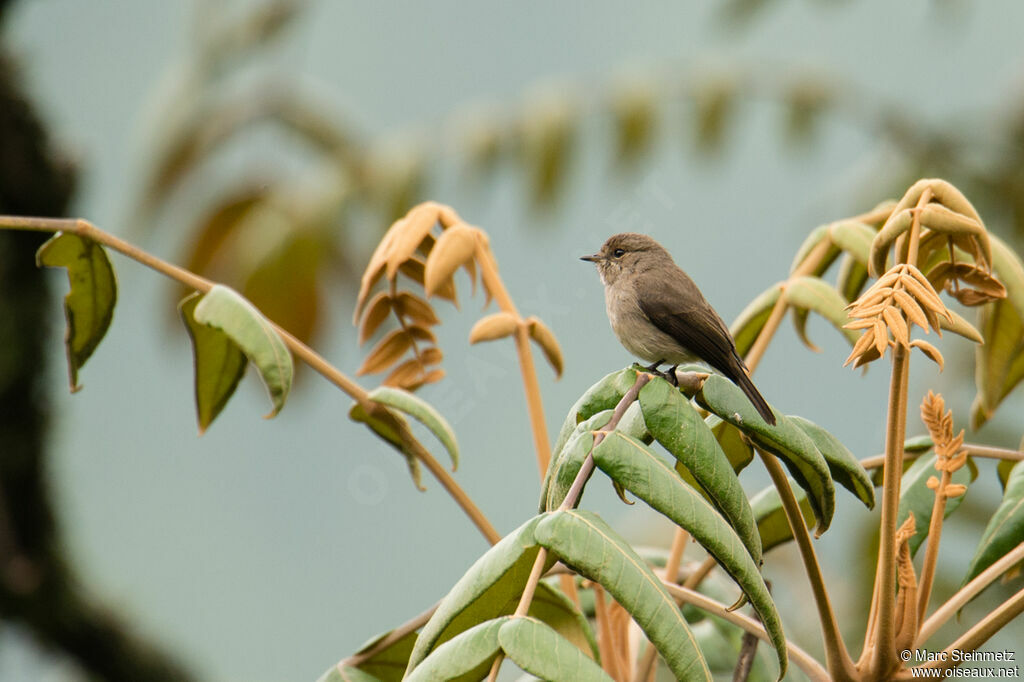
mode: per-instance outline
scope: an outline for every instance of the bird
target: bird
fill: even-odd
[[[768,424],[775,425],[777,420],[771,408],[750,379],[748,370],[726,325],[704,297],[692,279],[676,264],[667,250],[653,238],[640,233],[619,233],[608,238],[597,253],[580,257],[585,261],[594,263],[605,288],[606,308],[611,327],[621,344],[633,355],[651,364],[647,369],[673,380],[675,367],[684,363],[698,361],[710,366],[730,380],[742,390],[758,413]],[[673,368],[666,376],[657,369],[667,362]]]

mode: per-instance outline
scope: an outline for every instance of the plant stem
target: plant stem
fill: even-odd
[[[678,574],[684,551],[690,535],[685,529],[677,527],[666,563],[664,571],[664,580],[674,584],[678,583]],[[648,643],[643,655],[638,661],[631,679],[636,681],[647,680],[653,672],[657,654],[657,650],[652,644]]]
[[[783,283],[783,288],[767,320],[744,359],[751,374],[755,371],[769,344],[781,323],[788,309],[785,293],[785,288],[790,280],[811,274],[820,264],[822,260],[832,246],[830,239],[826,236],[815,246],[804,260],[793,272],[787,281]]]
[[[1024,559],[1024,541],[983,571],[957,592],[925,621],[919,631],[916,646],[921,646],[952,616],[978,594],[1013,566]]]
[[[679,602],[690,604],[737,626],[771,645],[771,640],[761,623],[736,611],[729,611],[725,605],[691,589],[668,582],[663,583],[667,591]],[[790,660],[806,674],[813,682],[831,682],[833,679],[821,664],[801,648],[787,640],[787,652]]]
[[[1024,460],[1024,452],[1017,450],[965,443],[961,448],[970,456],[994,459],[1014,461],[1019,461]],[[860,460],[861,466],[868,470],[876,469],[884,464],[885,459],[885,455],[881,454]]]
[[[837,680],[858,680],[857,672],[840,633],[838,624],[828,594],[820,567],[798,503],[783,469],[777,458],[773,455],[760,449],[756,449],[779,494],[782,505],[801,556],[816,604],[823,636],[828,672]]]
[[[115,250],[147,267],[200,292],[208,292],[215,283],[192,272],[163,260],[81,219],[64,219],[0,216],[0,228],[50,232],[65,231],[86,238]],[[495,544],[502,538],[483,513],[447,471],[415,437],[401,421],[394,420],[394,425],[415,455],[437,479],[491,544]],[[308,346],[288,332],[271,321],[272,325],[292,352],[301,360],[364,407],[369,412],[380,410],[380,406],[369,399],[367,391],[336,368]]]
[[[888,407],[879,551],[869,623],[874,629],[874,643],[866,641],[861,663],[865,663],[864,656],[870,651],[869,669],[875,677],[886,676],[900,667],[895,650],[895,605],[896,544],[895,539],[906,429],[907,393],[909,370],[909,349],[897,342],[892,351],[892,363]],[[906,264],[916,265],[920,235],[920,212],[932,197],[931,188],[925,188],[916,205],[908,237]],[[866,639],[870,638],[872,627],[869,626]]]
[[[713,556],[709,555],[700,565],[683,583],[683,587],[690,589],[696,589],[699,585],[715,567],[717,563]]]
[[[1024,611],[1024,589],[1021,589],[975,625],[945,649],[940,659],[919,666],[923,668],[933,668],[948,669],[959,665],[952,653],[974,651],[986,642],[990,637]]]
[[[409,634],[419,629],[428,622],[441,602],[438,602],[414,618],[392,630],[385,636],[376,641],[373,645],[361,651],[338,662],[335,667],[340,671],[345,667],[356,667]]]
[[[630,405],[636,400],[641,388],[652,379],[652,375],[639,372],[634,384],[618,403],[609,422],[599,431],[595,433],[593,445],[557,511],[566,511],[575,507],[579,500],[584,486],[593,472],[594,464],[592,450],[597,447],[607,434],[614,430]],[[539,551],[514,615],[521,616],[527,614],[547,559],[547,549],[542,547]]]
[[[941,479],[936,491],[928,531],[926,552],[920,575],[918,586],[917,623],[923,622],[926,612],[933,583],[936,568],[947,499],[944,490],[951,483],[952,473],[948,470],[942,470]]]
[[[870,667],[878,677],[899,666],[894,647],[895,635],[895,588],[896,554],[895,539],[902,467],[906,420],[906,393],[909,365],[907,349],[897,344],[892,352],[892,368],[889,397],[881,511],[879,552],[875,580],[875,585],[869,621],[874,624],[873,642],[865,641],[865,652],[872,651]]]
[[[542,399],[530,342],[529,332],[500,277],[494,255],[486,241],[482,241],[477,250],[477,261],[480,268],[480,275],[498,305],[502,310],[515,316],[519,322],[515,334],[515,341],[532,431],[537,460],[541,478],[546,474],[550,459],[550,446]]]

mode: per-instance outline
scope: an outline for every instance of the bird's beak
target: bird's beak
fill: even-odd
[[[591,262],[598,262],[603,260],[600,254],[591,254],[593,255],[588,255],[580,257],[580,260]]]

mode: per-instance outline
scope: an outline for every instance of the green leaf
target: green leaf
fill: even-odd
[[[1024,318],[1024,264],[1014,250],[995,235],[988,235],[992,251],[992,267],[1000,282],[1005,285],[1007,292],[1007,300],[1011,302],[1019,317]]]
[[[665,380],[656,378],[645,385],[640,392],[639,400],[648,431],[670,453],[686,467],[742,540],[756,565],[761,564],[761,549],[752,512],[745,494],[733,467],[705,422],[686,398]]]
[[[463,682],[474,682],[484,679],[501,647],[498,640],[499,631],[512,619],[507,615],[482,622],[467,629],[435,649],[426,658],[410,671],[405,679],[409,682],[433,682],[441,680]]]
[[[454,471],[457,467],[459,454],[455,434],[451,427],[441,414],[431,405],[417,396],[400,388],[385,386],[380,386],[370,392],[368,397],[374,401],[396,409],[414,418],[428,428],[438,439],[450,455]]]
[[[630,614],[663,656],[669,668],[679,680],[711,679],[710,673],[678,607],[648,566],[604,521],[592,513],[580,509],[549,513],[536,525],[535,539],[584,576],[601,584]]]
[[[356,422],[365,424],[376,434],[405,458],[410,474],[417,489],[423,492],[426,488],[422,485],[422,478],[419,460],[416,455],[408,446],[401,434],[400,429],[402,425],[408,425],[403,416],[383,407],[380,412],[370,414],[360,403],[355,402],[350,409],[348,415],[350,419]]]
[[[531,519],[497,543],[475,562],[442,600],[434,614],[421,631],[409,661],[408,671],[412,671],[440,644],[473,626],[493,618],[514,612],[539,550],[534,534],[535,529],[546,516],[542,515]],[[545,569],[554,563],[553,557]]]
[[[340,670],[336,665],[323,674],[316,682],[383,682],[378,678],[373,676],[358,669],[346,666]]]
[[[877,232],[866,224],[852,220],[842,220],[830,225],[830,239],[834,244],[852,257],[860,264],[866,268],[869,261],[871,244]]]
[[[935,498],[933,491],[927,487],[927,479],[933,476],[939,478],[941,474],[934,467],[937,457],[933,454],[928,456],[921,456],[903,474],[897,520],[897,527],[903,524],[912,511],[915,518],[916,532],[908,542],[912,557],[927,537]],[[952,474],[952,483],[967,485],[975,479],[975,470],[967,465]],[[943,518],[948,518],[962,502],[964,495],[947,499]]]
[[[575,430],[579,423],[599,412],[614,408],[621,399],[636,382],[637,370],[633,368],[626,368],[607,375],[588,389],[577,401],[569,412],[563,423],[554,447],[552,451],[556,457]]]
[[[587,653],[595,660],[600,661],[600,656],[595,635],[588,621],[569,598],[558,589],[545,581],[540,581],[527,614],[545,623],[580,650]]]
[[[780,668],[784,671],[786,667],[786,641],[774,603],[759,571],[760,551],[760,537],[757,538],[757,558],[753,558],[745,544],[732,528],[705,499],[678,478],[672,468],[643,443],[620,433],[612,433],[594,448],[594,459],[598,467],[612,478],[619,481],[636,496],[686,530],[720,563],[741,588],[757,611],[777,651]],[[741,488],[738,494],[754,521]]]
[[[234,342],[258,370],[273,404],[273,410],[265,416],[274,417],[283,406],[290,390],[294,370],[291,355],[281,338],[268,320],[246,299],[230,288],[222,285],[214,285],[199,301],[193,311],[194,321],[222,331]]]
[[[814,311],[830,322],[843,335],[852,346],[859,336],[859,332],[842,328],[850,321],[846,309],[847,302],[834,287],[818,277],[804,276],[790,281],[785,290],[785,297],[788,304],[802,311]],[[797,315],[794,309],[794,317],[798,334],[807,347],[815,351],[820,350],[806,337],[806,315],[802,314]]]
[[[1024,539],[1024,462],[1017,462],[1011,471],[1004,492],[1002,501],[991,518],[981,538],[962,585],[968,582],[1020,544]]]
[[[749,352],[768,319],[783,290],[783,283],[778,283],[767,289],[750,302],[730,326],[730,331],[734,339],[739,355],[744,356]]]
[[[739,429],[714,414],[709,414],[704,420],[711,430],[734,470],[738,475],[753,459],[754,453],[752,448]]]
[[[868,473],[852,453],[834,435],[807,419],[797,416],[786,417],[807,434],[813,442],[828,464],[833,480],[846,488],[861,500],[868,509],[873,509],[875,502],[874,486]]]
[[[770,485],[751,499],[751,504],[761,539],[764,552],[793,539],[792,530],[782,505],[778,490],[774,485]],[[814,513],[806,494],[793,480],[789,478],[790,484],[798,503],[807,528],[813,527],[815,520]]]
[[[1018,462],[1013,460],[1001,459],[997,466],[997,476],[1004,492],[1005,492],[1010,475],[1011,472]]]
[[[552,459],[542,487],[542,495],[540,507],[541,512],[553,510],[561,505],[584,461],[592,449],[594,437],[592,431],[603,427],[610,421],[613,411],[609,409],[595,414],[577,426],[571,437],[561,450],[559,457]]]
[[[776,413],[777,423],[774,427],[767,425],[740,389],[727,379],[717,375],[711,375],[696,396],[702,406],[743,431],[759,447],[779,456],[802,488],[810,493],[810,500],[818,520],[816,535],[820,536],[830,525],[834,509],[834,487],[828,465],[810,438],[795,424],[785,416]]]
[[[802,264],[818,244],[824,240],[829,240],[829,225],[825,224],[814,228],[808,235],[797,250],[790,268],[791,275]]]
[[[980,308],[978,319],[978,325],[986,343],[975,346],[975,382],[978,391],[971,412],[971,429],[977,429],[988,421],[1005,398],[1024,378],[1024,322],[1009,298],[988,303]]]
[[[70,289],[64,300],[67,328],[65,338],[71,392],[81,389],[78,383],[78,372],[95,350],[109,328],[117,298],[117,286],[115,274],[104,249],[95,242],[72,233],[59,232],[40,247],[36,255],[37,266],[67,267]]]
[[[852,257],[847,255],[842,260],[837,274],[836,287],[846,301],[853,302],[859,297],[865,286],[869,276],[866,267]]]
[[[370,675],[383,682],[398,682],[402,679],[418,634],[414,631],[407,634],[376,653],[356,666],[359,671]],[[392,632],[388,631],[373,638],[361,647],[357,654],[360,654],[369,649]]]
[[[548,625],[529,617],[512,618],[501,627],[498,633],[498,642],[509,658],[526,672],[545,680],[572,682],[612,682],[612,678],[605,673],[598,664]]]
[[[195,397],[200,434],[204,433],[230,399],[243,375],[248,363],[246,356],[230,338],[220,330],[197,322],[194,317],[194,310],[202,295],[196,291],[179,302],[179,311],[193,345]]]

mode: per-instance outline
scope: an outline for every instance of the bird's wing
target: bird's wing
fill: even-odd
[[[736,370],[738,358],[730,332],[721,319],[704,298],[695,284],[682,270],[678,270],[675,277],[666,278],[655,273],[648,275],[642,273],[639,277],[650,280],[638,282],[638,288],[646,293],[640,300],[640,307],[654,325],[713,367],[731,377]],[[739,367],[743,366],[740,359]]]

